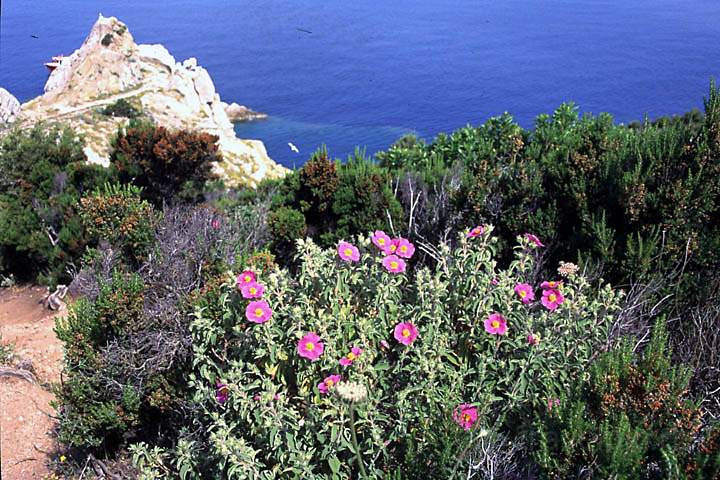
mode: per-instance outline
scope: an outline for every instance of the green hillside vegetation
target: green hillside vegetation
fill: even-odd
[[[77,300],[55,329],[65,348],[63,382],[56,387],[60,442],[69,461],[57,464],[58,473],[73,478],[95,457],[122,477],[155,478],[449,479],[482,478],[527,479],[720,479],[720,431],[714,421],[720,414],[720,280],[720,90],[712,83],[702,112],[620,125],[609,115],[581,115],[572,103],[537,118],[532,129],[521,128],[508,114],[427,141],[407,136],[371,159],[361,151],[341,162],[322,149],[282,180],[264,182],[256,189],[227,189],[212,171],[220,159],[215,136],[185,131],[176,132],[136,120],[117,133],[109,169],[85,163],[83,142],[70,131],[42,125],[4,133],[0,148],[0,273],[26,282],[67,283]],[[123,105],[106,115],[130,115]]]

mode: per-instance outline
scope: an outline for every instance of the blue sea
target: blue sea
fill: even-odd
[[[326,144],[332,156],[345,159],[359,145],[370,154],[382,149],[407,132],[429,139],[467,124],[478,124],[507,110],[524,126],[531,126],[537,114],[550,112],[564,101],[575,101],[583,112],[610,112],[620,122],[683,112],[701,105],[711,77],[720,77],[720,0],[306,0],[293,2],[285,0],[121,0],[86,1],[76,0],[2,0],[0,28],[0,83],[23,102],[42,93],[47,74],[42,64],[55,54],[68,54],[79,47],[99,13],[116,16],[126,23],[138,43],[163,43],[178,60],[194,56],[211,73],[221,97],[270,114],[268,120],[236,125],[240,137],[264,140],[271,157],[289,167],[301,165],[319,145]],[[288,141],[300,148],[297,154],[288,149]]]

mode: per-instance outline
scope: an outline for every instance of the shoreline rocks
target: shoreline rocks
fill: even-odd
[[[218,143],[224,160],[215,168],[229,185],[254,185],[265,178],[279,178],[288,171],[269,157],[261,141],[240,139],[236,136],[232,122],[264,118],[266,116],[236,103],[227,104],[221,100],[210,74],[193,57],[179,63],[164,46],[136,44],[126,25],[115,18],[100,16],[80,48],[64,59],[51,74],[45,86],[45,94],[24,104],[19,118],[23,125],[30,125],[40,121],[65,123],[84,136],[86,143],[86,157],[94,163],[107,164],[111,148],[110,141],[117,131],[130,121],[126,118],[102,114],[103,110],[121,99],[127,102],[157,125],[169,128],[202,131],[219,137]]]
[[[13,122],[21,112],[21,104],[12,94],[5,89],[0,87],[0,124],[9,123]]]
[[[264,113],[255,111],[243,105],[240,105],[234,102],[228,105],[222,102],[226,114],[232,123],[236,123],[265,119],[269,116]]]

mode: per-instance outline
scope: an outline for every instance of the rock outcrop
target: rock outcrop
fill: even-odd
[[[223,102],[224,110],[231,122],[243,122],[267,118],[267,114],[254,111],[243,105],[240,105],[234,102],[228,105]]]
[[[106,164],[110,151],[110,142],[117,129],[127,123],[127,119],[102,114],[103,109],[121,99],[125,100],[157,124],[170,128],[198,130],[217,135],[224,160],[218,167],[218,172],[231,184],[255,184],[264,178],[275,178],[283,175],[287,170],[270,159],[261,141],[237,139],[226,109],[228,105],[222,101],[208,72],[193,57],[180,63],[161,45],[137,45],[127,27],[114,17],[107,18],[100,16],[82,46],[71,55],[64,58],[50,76],[45,87],[45,94],[23,105],[20,118],[25,122],[56,121],[67,123],[86,136],[86,156],[90,161]],[[246,119],[255,113],[246,108]]]
[[[0,124],[13,122],[19,114],[21,110],[21,104],[13,95],[3,88],[0,88]]]

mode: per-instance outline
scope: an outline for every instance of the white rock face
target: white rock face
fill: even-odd
[[[19,114],[21,110],[21,104],[13,95],[3,88],[0,88],[0,124],[13,122]]]
[[[266,118],[266,114],[254,111],[243,105],[242,106],[234,102],[228,105],[223,103],[225,111],[231,122],[239,122],[252,120]]]
[[[224,160],[217,168],[229,184],[255,184],[265,177],[281,177],[287,170],[270,159],[261,141],[237,139],[230,119],[209,73],[192,57],[179,64],[163,45],[137,45],[126,26],[114,17],[107,18],[100,16],[82,46],[62,61],[60,66],[50,75],[45,87],[46,94],[24,104],[22,118],[29,123],[52,120],[66,123],[85,135],[87,146],[86,155],[95,163],[107,164],[112,135],[127,122],[123,118],[103,116],[99,111],[120,99],[126,100],[157,124],[168,128],[196,130],[217,135]]]

